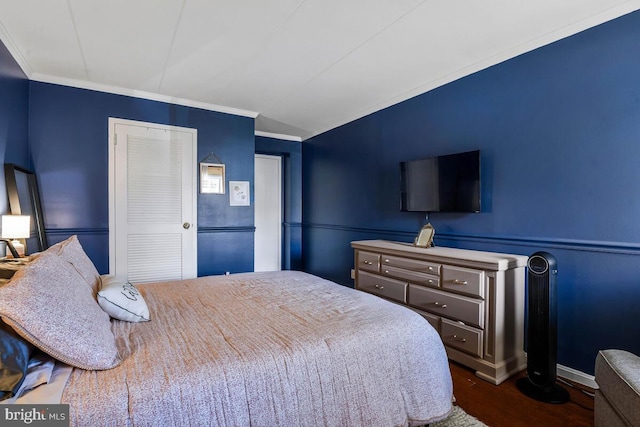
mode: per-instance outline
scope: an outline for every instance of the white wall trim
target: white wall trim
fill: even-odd
[[[298,142],[302,142],[302,138],[299,136],[295,136],[283,134],[274,133],[256,130],[255,133],[254,131],[255,136],[259,136],[264,137],[278,139],[282,140],[286,140]]]
[[[599,387],[595,381],[595,377],[593,376],[577,370],[557,363],[556,368],[556,376],[564,379],[569,380],[587,387],[594,389],[598,389]],[[527,355],[525,351],[525,356]],[[595,365],[595,358],[594,363]]]
[[[30,77],[31,80],[45,83],[49,83],[114,94],[127,96],[179,105],[240,116],[253,118],[255,119],[259,113],[251,111],[186,99],[173,97],[139,90],[123,88],[115,86],[101,84],[74,79],[68,79],[44,74],[34,73]]]
[[[31,77],[32,72],[27,62],[11,37],[9,33],[4,26],[0,19],[0,39],[19,66],[28,79]]]
[[[561,365],[557,364],[557,376],[562,378],[567,379],[582,385],[595,389],[599,388],[595,381],[595,377],[593,376],[566,366]]]

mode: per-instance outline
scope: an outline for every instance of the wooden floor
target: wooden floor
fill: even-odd
[[[535,426],[554,427],[593,426],[593,398],[574,388],[561,384],[570,394],[571,401],[564,404],[551,404],[539,402],[524,395],[516,388],[516,380],[526,376],[525,371],[512,377],[498,386],[494,385],[475,376],[473,371],[454,362],[450,362],[454,386],[454,394],[457,404],[469,414],[472,415],[491,427],[502,427]],[[593,390],[581,386],[575,385],[592,394]]]

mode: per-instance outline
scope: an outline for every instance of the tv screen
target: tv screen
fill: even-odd
[[[400,162],[401,180],[401,211],[438,212],[480,212],[480,151],[472,151],[404,162]]]

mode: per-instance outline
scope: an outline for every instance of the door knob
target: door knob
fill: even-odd
[[[183,228],[185,229],[189,229],[191,225],[189,222],[184,222],[183,224]]]

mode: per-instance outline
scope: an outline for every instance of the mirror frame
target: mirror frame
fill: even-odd
[[[433,241],[435,230],[432,225],[429,223],[422,227],[414,241],[414,246],[419,247],[427,248],[433,246]]]
[[[200,162],[200,194],[224,194],[226,182],[225,181],[225,165],[218,163],[210,163]],[[217,191],[209,185],[207,184],[209,173],[208,175],[208,171],[210,167],[218,168],[221,172],[221,176]]]
[[[37,182],[35,173],[13,164],[5,164],[5,180],[10,212],[11,214],[18,215],[32,215],[31,228],[31,236],[28,240],[25,253],[31,253],[43,251],[48,248],[48,244],[45,230],[44,221]],[[35,239],[37,250],[29,247],[29,242]],[[27,188],[21,188],[18,182],[26,182]]]

